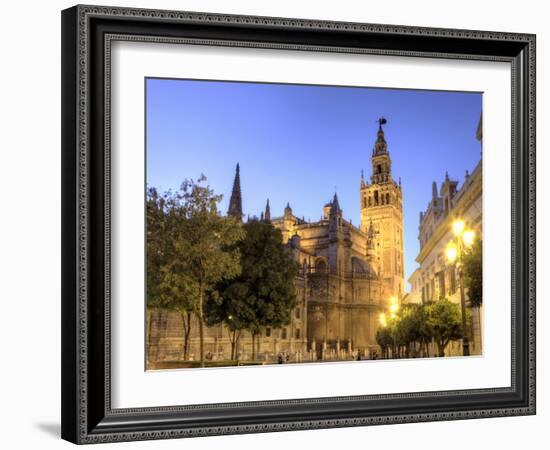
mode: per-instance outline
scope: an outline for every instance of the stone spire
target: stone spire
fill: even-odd
[[[238,219],[238,220],[242,220],[243,216],[242,207],[242,202],[240,180],[240,167],[238,163],[237,163],[235,176],[234,180],[233,187],[228,209],[228,215],[232,216]]]
[[[483,132],[482,119],[482,115],[480,112],[480,116],[478,124],[476,131],[476,139],[481,142],[482,142]]]
[[[289,217],[292,216],[292,207],[291,209],[290,205],[288,201],[287,204],[284,210],[284,215],[285,217]]]
[[[364,172],[362,168],[361,171],[361,176],[360,183],[360,187],[363,188],[365,187],[364,174]]]
[[[331,212],[337,213],[341,212],[338,199],[336,192],[335,193],[332,201],[332,205]]]
[[[381,118],[378,120],[379,126],[377,136],[373,149],[371,158],[372,170],[371,180],[372,184],[383,184],[392,182],[391,171],[391,159],[388,151],[383,129],[382,126],[388,122],[385,118]]]
[[[437,198],[438,194],[437,193],[437,185],[435,181],[433,181],[432,184],[432,197],[433,199]]]
[[[387,144],[385,140],[384,132],[382,126],[382,125],[387,123],[387,119],[383,118],[378,119],[379,127],[377,134],[377,140],[375,143],[373,150],[373,155],[379,155],[387,153]]]
[[[265,209],[265,213],[263,213],[264,221],[269,222],[271,221],[270,207],[269,200],[268,198],[267,200]]]
[[[482,113],[480,113],[480,116],[477,129],[476,132],[476,138],[480,143],[480,152],[482,155],[483,151],[483,132],[482,117]]]

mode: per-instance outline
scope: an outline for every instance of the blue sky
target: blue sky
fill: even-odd
[[[337,192],[345,218],[359,226],[359,186],[361,168],[370,177],[370,158],[377,131],[377,119],[382,116],[389,122],[384,126],[394,180],[402,179],[405,249],[405,278],[416,268],[415,258],[419,251],[418,236],[419,212],[426,208],[431,196],[431,181],[441,184],[447,170],[452,179],[462,181],[466,170],[472,171],[480,158],[480,146],[475,134],[482,107],[482,94],[474,93],[326,86],[317,86],[183,80],[147,79],[146,107],[147,121],[147,184],[160,190],[177,189],[185,178],[197,179],[202,172],[215,192],[224,195],[221,205],[223,213],[227,210],[236,164],[240,163],[244,214],[260,215],[269,197],[273,216],[281,215],[285,205],[289,201],[295,215],[313,220],[320,219],[323,205]]]

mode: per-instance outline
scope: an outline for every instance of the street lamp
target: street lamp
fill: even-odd
[[[393,320],[395,318],[399,309],[399,304],[398,299],[396,296],[392,296],[389,300],[389,308],[390,316]]]
[[[457,219],[452,224],[452,229],[455,237],[447,245],[445,251],[447,259],[450,263],[455,265],[458,270],[461,306],[463,354],[465,357],[470,355],[466,321],[466,306],[464,290],[464,280],[462,259],[466,248],[470,248],[475,239],[475,232],[470,229],[466,229],[466,223],[461,219]]]
[[[459,219],[458,219],[453,222],[452,227],[455,236],[459,236],[463,231],[465,227],[465,223],[463,220]]]

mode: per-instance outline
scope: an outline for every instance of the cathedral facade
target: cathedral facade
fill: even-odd
[[[377,137],[371,156],[372,172],[369,183],[365,181],[362,173],[359,185],[360,223],[358,228],[345,218],[336,194],[323,207],[320,221],[306,221],[295,214],[288,203],[281,216],[272,217],[268,200],[260,219],[269,222],[281,231],[284,245],[289,248],[300,268],[296,281],[297,304],[288,326],[277,330],[266,328],[256,343],[256,358],[274,362],[282,353],[291,362],[373,357],[379,353],[376,337],[380,313],[386,309],[391,296],[401,296],[404,287],[402,194],[401,185],[393,180],[390,157],[382,126],[386,119],[380,119]],[[178,335],[180,317],[176,313],[164,312],[164,323],[152,324],[148,347],[154,346],[154,358],[159,360],[176,356],[176,351],[183,338]],[[221,325],[208,328],[204,347],[216,358],[225,359],[231,350],[229,340]],[[228,213],[240,219],[243,217],[240,183],[240,168],[237,166]],[[238,351],[243,361],[252,353],[252,340],[249,335],[241,337]],[[191,338],[191,354],[198,355],[198,335]]]

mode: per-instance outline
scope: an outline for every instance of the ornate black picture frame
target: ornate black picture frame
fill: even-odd
[[[535,414],[535,35],[336,22],[90,6],[76,6],[62,13],[62,437],[74,443],[91,443],[370,425]],[[309,51],[357,53],[510,62],[512,69],[512,211],[512,357],[511,386],[502,388],[268,401],[204,405],[118,409],[111,408],[110,297],[110,117],[110,45],[113,40],[142,40],[148,42],[191,42],[202,45],[236,46]]]

